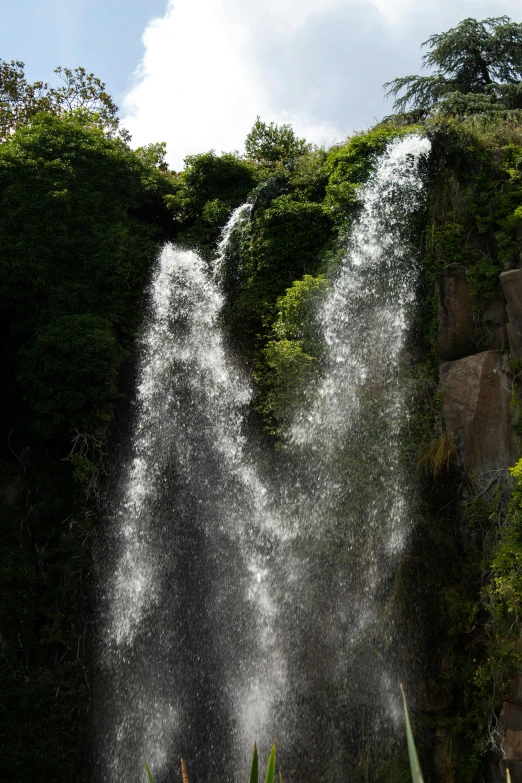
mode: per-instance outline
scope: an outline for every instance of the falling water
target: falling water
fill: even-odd
[[[96,712],[98,741],[96,783],[133,783],[142,779],[141,757],[147,759],[158,783],[170,779],[181,755],[187,759],[195,783],[243,778],[254,738],[266,749],[276,737],[296,777],[324,778],[325,756],[350,741],[357,710],[382,701],[382,722],[393,721],[395,661],[389,648],[394,639],[387,620],[390,583],[411,525],[410,484],[400,467],[401,433],[407,416],[408,398],[401,378],[410,309],[418,272],[405,227],[423,197],[418,161],[429,152],[429,141],[414,135],[391,142],[361,196],[361,213],[348,244],[348,250],[317,316],[318,339],[324,346],[320,376],[306,391],[306,402],[287,435],[287,454],[272,475],[265,475],[257,449],[246,428],[246,415],[252,394],[248,376],[227,345],[219,320],[224,299],[217,281],[229,242],[250,217],[250,204],[236,209],[223,233],[213,277],[197,253],[167,245],[161,254],[150,290],[150,311],[144,327],[132,442],[108,511],[109,533],[101,558],[100,658]]]
[[[411,222],[423,201],[423,182],[418,165],[431,151],[428,139],[412,134],[391,142],[362,193],[360,214],[350,235],[344,257],[317,314],[316,339],[322,347],[319,378],[306,390],[305,403],[295,416],[286,440],[298,466],[294,473],[298,513],[312,543],[305,547],[308,568],[303,570],[296,602],[306,603],[311,595],[316,605],[309,610],[306,635],[296,628],[294,650],[308,650],[304,659],[289,663],[301,671],[301,689],[305,694],[299,708],[302,721],[315,726],[315,737],[322,734],[314,703],[305,715],[306,698],[325,699],[324,693],[336,693],[328,708],[321,743],[329,745],[332,760],[365,743],[381,749],[394,740],[393,726],[401,719],[397,682],[408,675],[400,658],[400,640],[395,627],[396,610],[390,601],[396,569],[413,524],[415,486],[400,454],[412,401],[405,371],[408,331],[418,285],[419,268],[416,248],[411,245]],[[335,780],[342,778],[342,768],[332,762]],[[310,649],[316,652],[310,667]]]
[[[271,628],[278,608],[272,590],[271,551],[284,534],[268,490],[247,452],[242,420],[251,397],[250,383],[225,346],[219,321],[223,298],[200,256],[169,245],[162,252],[151,287],[151,307],[144,334],[136,403],[135,429],[129,462],[124,467],[111,514],[112,540],[108,543],[115,556],[104,570],[102,678],[107,691],[102,713],[111,717],[103,721],[103,750],[100,766],[105,781],[141,780],[140,758],[148,758],[159,782],[183,749],[203,780],[219,777],[236,736],[239,748],[251,731],[262,737],[269,721],[272,702],[285,687],[285,661]],[[224,241],[248,210],[236,211],[224,231]],[[197,753],[208,756],[199,764]]]

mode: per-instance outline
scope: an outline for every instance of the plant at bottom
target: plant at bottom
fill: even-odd
[[[265,783],[274,783],[275,776],[276,756],[276,743],[274,743],[271,750],[269,758]],[[254,747],[251,770],[250,777],[250,783],[259,783],[258,766],[258,755],[257,746],[254,742]],[[283,783],[283,780],[281,772],[279,772],[279,783]]]
[[[400,687],[403,700],[406,730],[407,743],[412,779],[412,783],[424,783],[424,781],[413,736],[404,689],[401,683]],[[274,743],[269,757],[265,783],[274,783],[275,779],[276,757],[276,743]],[[254,742],[254,748],[249,783],[259,783],[259,763],[257,746]],[[188,775],[186,765],[184,759],[181,759],[181,773],[183,783],[189,783]],[[147,776],[148,783],[155,783],[146,761],[144,761],[144,765]],[[509,770],[506,769],[507,783],[511,783]],[[279,783],[283,783],[282,775],[279,771]]]
[[[401,683],[400,687],[403,700],[407,739],[408,753],[413,783],[424,783],[422,774],[411,727],[404,689]]]

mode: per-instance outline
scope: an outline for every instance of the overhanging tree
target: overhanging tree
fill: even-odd
[[[422,58],[423,67],[436,69],[427,76],[412,75],[398,78],[384,85],[390,95],[395,98],[394,109],[400,113],[409,112],[414,119],[423,119],[436,111],[448,114],[466,115],[489,111],[510,111],[522,108],[522,24],[513,22],[506,16],[489,18],[481,21],[469,17],[454,28],[442,33],[432,35],[422,45],[431,49]]]

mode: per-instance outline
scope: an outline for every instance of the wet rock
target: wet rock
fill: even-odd
[[[516,451],[510,413],[511,390],[511,380],[505,371],[503,355],[497,351],[486,351],[454,361],[445,362],[440,365],[440,375],[441,387],[444,397],[443,413],[448,435],[455,439],[459,447],[460,458],[465,466],[477,472],[506,468],[515,463]]]
[[[513,358],[522,361],[522,319],[518,319],[515,321],[507,323],[507,333],[509,342],[510,352]]]
[[[486,772],[486,779],[487,783],[505,783],[506,777],[501,757],[492,753],[488,753],[485,760]]]
[[[504,732],[504,752],[506,759],[517,761],[522,761],[522,707],[516,704],[504,701],[500,715],[500,719]]]
[[[477,349],[474,339],[476,329],[473,308],[476,303],[471,295],[468,282],[464,273],[457,276],[445,276],[438,281],[438,346],[438,355],[441,360],[451,360],[458,359],[471,353],[475,353]]]
[[[513,685],[512,700],[516,705],[522,706],[522,672],[519,671],[514,678]]]
[[[510,322],[522,319],[522,269],[515,269],[500,273],[500,280],[507,302],[507,315]]]
[[[507,303],[506,309],[508,318],[507,331],[509,341],[510,351],[513,358],[522,361],[522,269],[515,269],[501,273],[500,277],[500,281],[506,297]]]
[[[438,355],[441,360],[454,360],[486,350],[500,350],[506,348],[508,344],[506,326],[507,318],[504,297],[499,297],[481,302],[478,297],[472,295],[466,275],[466,270],[462,269],[455,275],[446,275],[438,281]]]
[[[502,295],[491,299],[485,300],[483,304],[483,322],[485,334],[484,347],[490,350],[502,350],[508,348],[507,321],[507,316],[505,299]]]

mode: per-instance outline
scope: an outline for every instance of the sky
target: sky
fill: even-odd
[[[357,130],[364,130],[392,111],[392,101],[384,98],[383,83],[397,76],[420,72],[422,52],[420,45],[430,34],[444,31],[470,15],[479,19],[505,14],[522,23],[522,0],[46,0],[20,0],[3,8],[0,35],[0,58],[24,60],[29,79],[52,80],[53,67],[82,65],[102,79],[120,107],[120,114],[136,146],[166,140],[169,165],[180,171],[186,155],[209,151],[243,151],[244,141],[258,114],[264,122],[291,123],[298,134],[319,145],[331,145]]]

